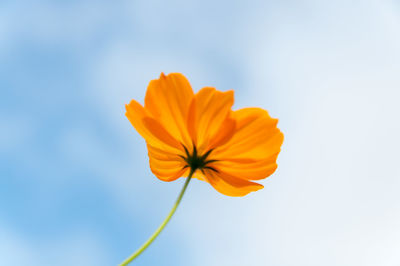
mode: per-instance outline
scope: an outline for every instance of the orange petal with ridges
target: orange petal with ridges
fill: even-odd
[[[143,123],[148,130],[155,136],[160,140],[166,144],[177,149],[182,149],[182,145],[172,136],[169,133],[158,121],[152,118],[148,117],[144,117],[143,119]]]
[[[175,153],[181,149],[167,144],[161,139],[158,136],[154,135],[152,131],[145,125],[144,120],[147,116],[147,112],[139,103],[133,100],[126,106],[126,116],[137,131],[146,141],[148,143],[163,150]]]
[[[223,145],[231,139],[235,132],[236,126],[236,121],[233,119],[228,117],[222,124],[219,131],[212,137],[208,146],[206,150],[213,149],[219,146]]]
[[[181,143],[187,146],[191,146],[191,140],[186,125],[188,110],[194,94],[189,82],[181,73],[172,73],[166,76],[162,73],[159,79],[151,81],[147,89],[145,100],[145,107],[151,117],[158,121],[165,129]]]
[[[277,120],[270,117],[265,110],[258,108],[245,108],[234,112],[233,116],[236,120],[236,130],[234,135],[225,145],[217,147],[213,152],[210,159],[218,160],[213,166],[230,175],[245,180],[258,180],[263,179],[271,175],[277,168],[276,160],[279,153],[283,140],[283,135],[276,126]]]
[[[153,173],[160,179],[164,181],[171,181],[175,180],[183,175],[185,171],[182,169],[185,165],[183,159],[176,155],[177,154],[168,153],[164,151],[157,148],[150,146],[152,145],[147,145],[149,158],[150,162],[150,167]]]
[[[227,158],[239,158],[262,159],[266,159],[280,151],[280,147],[283,141],[283,135],[276,126],[278,120],[271,118],[265,110],[258,108],[245,108],[237,111],[233,112],[233,116],[236,120],[237,127],[235,133],[231,139],[224,145],[217,148],[213,152],[213,157],[222,159]]]
[[[276,162],[277,154],[266,160],[256,160],[252,159],[246,160],[237,160],[231,161],[227,159],[220,161],[214,163],[215,167],[219,169],[224,172],[228,173],[233,176],[247,180],[258,180],[263,179],[271,175],[276,170],[277,166]]]
[[[263,188],[263,185],[235,177],[223,172],[215,172],[211,170],[205,169],[205,176],[207,181],[219,192],[225,195],[230,196],[238,197],[247,195],[248,193],[256,191]]]
[[[208,147],[210,143],[219,133],[225,120],[227,119],[234,101],[233,95],[233,91],[221,92],[214,89],[216,88],[205,87],[196,94],[191,104],[190,109],[188,125],[188,129],[199,150],[204,151]]]

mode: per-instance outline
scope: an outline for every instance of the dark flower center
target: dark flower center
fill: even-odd
[[[204,169],[208,169],[217,172],[219,171],[214,168],[215,167],[209,166],[210,163],[218,161],[219,160],[207,160],[207,158],[213,150],[213,149],[208,150],[207,152],[202,155],[198,154],[196,146],[193,143],[193,149],[192,153],[189,152],[187,148],[183,145],[186,155],[186,157],[180,155],[181,159],[182,157],[187,164],[182,168],[184,169],[188,167],[190,168],[192,172],[194,172],[198,169],[202,171],[204,174]]]

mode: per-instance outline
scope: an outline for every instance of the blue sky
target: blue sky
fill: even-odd
[[[400,146],[399,104],[400,88],[400,5],[394,0],[351,1],[345,1],[147,1],[3,1],[0,5],[0,126],[0,265],[116,265],[139,246],[161,222],[171,207],[182,185],[182,180],[170,183],[161,182],[150,173],[145,142],[134,130],[124,115],[124,105],[132,99],[143,101],[148,82],[163,72],[181,72],[188,77],[195,91],[204,86],[214,86],[221,90],[235,89],[235,107],[260,106],[279,119],[285,138],[277,172],[263,183],[266,188],[243,198],[230,198],[217,193],[208,184],[193,180],[180,207],[165,231],[134,265],[254,266],[373,265],[400,265],[400,207],[398,153]]]

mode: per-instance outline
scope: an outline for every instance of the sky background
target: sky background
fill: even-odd
[[[242,198],[231,198],[218,193],[209,184],[193,179],[176,214],[164,232],[132,265],[217,266],[374,266],[400,266],[400,169],[399,165],[400,135],[400,1],[379,0],[359,1],[182,1],[5,1],[0,4],[0,265],[64,266],[71,265],[99,266],[117,265],[143,243],[162,221],[172,206],[183,184],[183,179],[170,183],[159,181],[150,171],[145,143],[124,115],[124,105],[132,99],[142,102],[149,81],[158,77],[160,73],[180,72],[187,76],[196,92],[204,86],[213,86],[220,90],[235,89],[235,109],[250,106],[258,106],[268,110],[273,117],[280,118],[279,126],[286,136],[276,173],[262,182],[266,188]]]

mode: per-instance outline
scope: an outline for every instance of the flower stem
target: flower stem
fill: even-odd
[[[180,202],[189,183],[191,179],[194,172],[194,170],[191,170],[189,175],[186,180],[182,189],[173,207],[169,213],[168,215],[157,229],[145,243],[129,257],[119,265],[121,266],[125,266],[127,265],[140,255],[143,251],[147,249],[150,244],[152,243],[165,227],[168,223],[172,217],[180,203]]]

